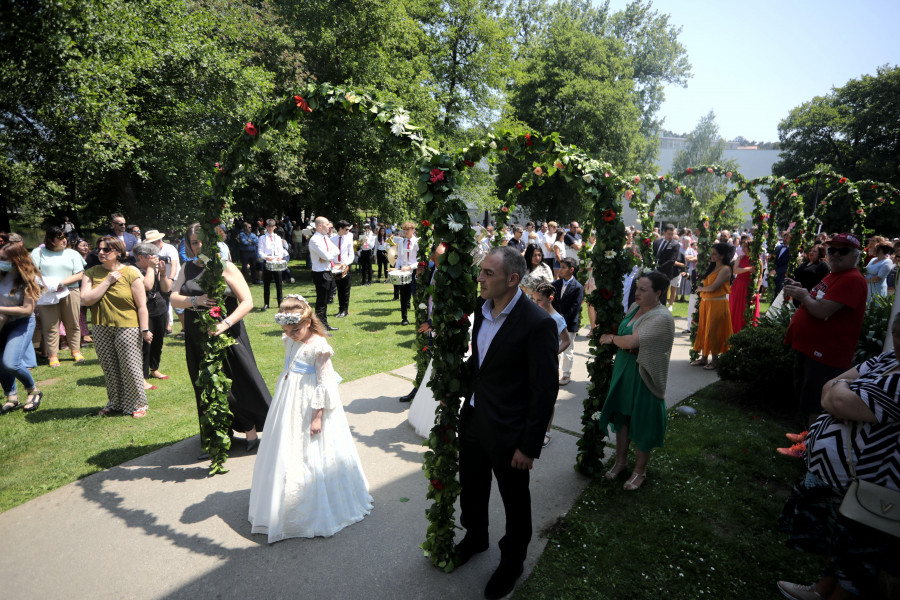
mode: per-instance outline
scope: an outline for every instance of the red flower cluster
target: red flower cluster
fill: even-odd
[[[522,190],[524,186],[523,185],[521,182],[517,182],[516,184],[516,188],[519,190]]]
[[[426,220],[424,220],[423,219],[422,224],[424,227],[430,227],[431,225],[430,221]]]
[[[625,196],[629,201],[633,197],[634,193],[632,190],[626,190],[625,195]]]
[[[214,225],[217,225],[222,221],[218,218],[214,218],[209,222]]]
[[[527,133],[524,135],[526,143],[527,146],[531,146],[533,145],[533,141],[531,138],[531,134]]]
[[[444,171],[439,168],[435,168],[430,171],[431,178],[430,176],[430,181],[434,183],[445,180]]]
[[[504,146],[503,146],[502,150],[505,152],[508,151],[508,147]]]
[[[692,169],[693,168],[689,167],[686,169],[686,173],[689,175],[693,174],[692,173]]]
[[[606,288],[602,288],[601,291],[601,295],[605,298],[603,299],[610,300],[613,296],[613,292]]]
[[[247,122],[245,126],[244,130],[247,134],[251,136],[255,136],[258,132],[257,128],[251,123],[253,122]]]
[[[564,166],[562,162],[560,161],[556,161],[554,165],[558,170],[564,170]]]
[[[864,214],[864,210],[861,208],[859,210],[858,208],[856,212],[858,215],[862,215]]]
[[[616,219],[617,213],[611,209],[606,209],[608,210],[604,211],[603,216],[604,221],[609,222],[611,222]]]
[[[640,183],[641,180],[639,176],[635,176],[633,179],[633,183],[636,184]]]
[[[708,167],[707,171],[709,172],[707,173],[713,173],[713,169],[712,167]]]
[[[841,177],[839,180],[839,184],[844,184],[847,182],[847,178],[845,177]]]
[[[644,238],[643,243],[644,245],[649,247],[650,246],[652,242],[650,238]]]
[[[462,317],[458,322],[461,325],[467,325],[469,322],[469,315],[465,313],[464,313]]]
[[[312,112],[311,108],[305,100],[305,99],[299,96],[300,95],[295,95],[294,98],[296,102],[297,107],[301,109],[302,111],[307,112]]]
[[[509,208],[506,206],[502,206],[501,209],[501,211],[505,213],[508,212],[509,212]],[[522,184],[518,184],[516,185],[520,185]]]
[[[219,162],[216,162],[215,165],[216,170],[220,172],[223,172],[223,170]]]
[[[423,347],[422,350],[424,352],[428,352],[429,350],[430,349],[426,346],[427,347]]]
[[[216,306],[209,308],[209,315],[214,318],[220,318],[221,316],[221,308],[217,306]]]
[[[470,160],[464,160],[465,165],[468,167],[474,167],[474,162]]]
[[[654,211],[650,211],[649,214],[650,217],[654,217],[655,216],[655,212]]]
[[[443,489],[444,487],[443,483],[438,479],[431,479],[430,482],[432,486],[434,489],[439,491]]]
[[[872,190],[877,189],[877,185],[876,184],[872,184],[871,187]]]

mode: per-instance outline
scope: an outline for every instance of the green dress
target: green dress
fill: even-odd
[[[616,354],[609,392],[599,418],[599,426],[602,432],[611,424],[614,433],[622,426],[629,426],[629,438],[642,452],[649,452],[655,447],[662,447],[666,428],[666,409],[664,399],[654,396],[642,380],[637,362],[637,355],[620,348]],[[633,328],[630,322],[639,308],[635,308],[620,323],[617,334],[621,336],[633,334]]]

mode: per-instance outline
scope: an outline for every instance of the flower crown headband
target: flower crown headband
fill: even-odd
[[[295,312],[285,313],[279,312],[274,317],[275,322],[280,326],[299,324],[303,320],[302,313]],[[289,294],[284,297],[287,298],[294,298],[309,305],[303,296],[295,294]]]

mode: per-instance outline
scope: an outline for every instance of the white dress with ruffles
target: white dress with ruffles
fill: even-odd
[[[248,516],[253,533],[267,534],[269,544],[291,537],[330,536],[347,526],[364,518],[372,509],[373,501],[338,393],[339,376],[334,371],[331,360],[333,350],[324,338],[313,334],[310,343],[296,342],[285,336],[283,340],[286,350],[285,363],[272,400],[253,473]],[[313,437],[309,434],[314,412],[323,407],[321,432]]]

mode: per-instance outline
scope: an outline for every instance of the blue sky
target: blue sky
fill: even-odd
[[[865,74],[874,75],[878,66],[900,64],[900,0],[859,0],[853,2],[830,0],[654,0],[653,9],[670,15],[670,23],[683,28],[679,39],[686,48],[693,75],[686,88],[668,86],[661,112],[667,129],[680,133],[691,131],[702,116],[714,110],[721,136],[728,140],[741,135],[749,140],[777,141],[777,125],[795,107]],[[627,0],[610,0],[611,11],[622,10],[627,4]]]

